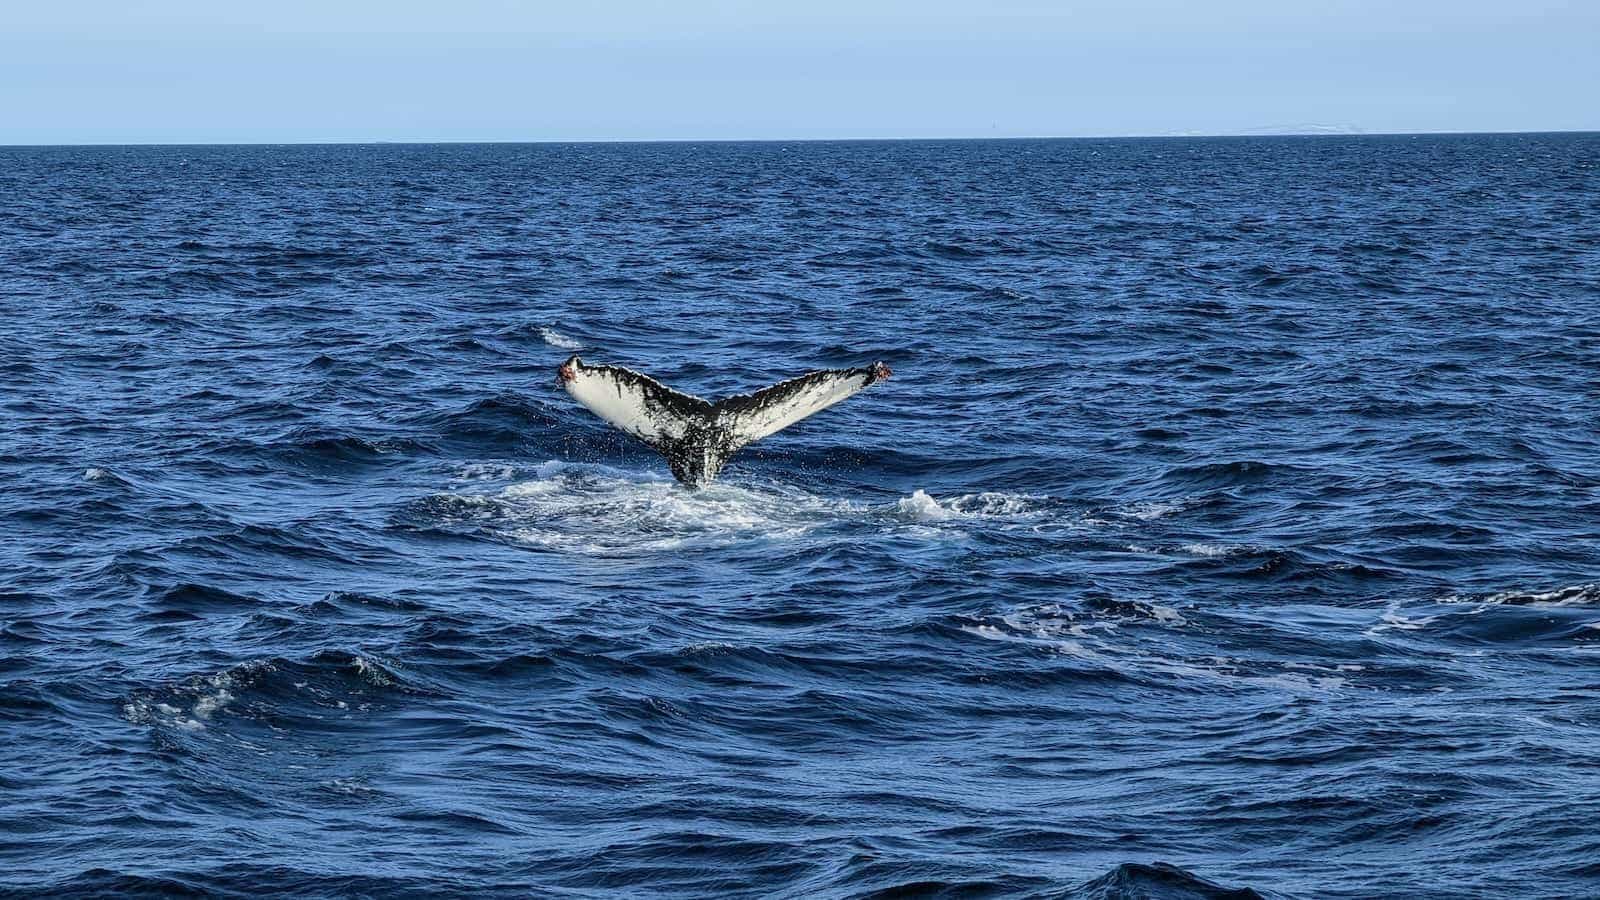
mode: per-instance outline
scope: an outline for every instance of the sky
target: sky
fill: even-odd
[[[781,139],[1221,134],[1322,130],[1378,132],[1600,130],[1600,0],[866,0],[515,2],[511,0],[53,0],[0,0],[0,144]]]

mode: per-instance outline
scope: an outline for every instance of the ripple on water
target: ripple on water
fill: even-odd
[[[1592,134],[1192,140],[228,147],[0,148],[0,408],[0,836],[0,892],[487,896],[545,894],[1147,896],[1317,895],[1591,896],[1600,648],[1600,438],[1594,424],[1599,138]],[[890,361],[895,379],[751,449],[717,486],[691,493],[670,482],[660,461],[570,401],[553,368],[578,350],[704,395],[746,389],[812,368]]]

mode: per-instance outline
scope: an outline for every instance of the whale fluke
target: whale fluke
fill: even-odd
[[[750,394],[732,396],[713,402],[675,391],[638,372],[617,366],[584,364],[576,354],[558,368],[559,382],[572,397],[608,423],[650,445],[665,457],[676,480],[695,487],[713,481],[731,456],[739,449],[833,405],[890,376],[890,368],[880,361],[868,367],[812,372]]]

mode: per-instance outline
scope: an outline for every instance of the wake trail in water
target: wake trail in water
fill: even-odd
[[[523,546],[584,555],[638,555],[724,548],[745,544],[861,540],[863,535],[905,533],[927,537],[950,536],[962,525],[978,528],[1035,528],[1050,522],[1069,523],[1063,511],[1044,499],[1026,495],[991,492],[958,495],[940,502],[921,490],[889,504],[822,496],[785,483],[721,481],[693,491],[660,473],[553,460],[535,467],[526,479],[513,467],[476,465],[462,470],[463,477],[504,476],[512,481],[491,493],[457,492],[429,496],[413,509],[414,519],[440,528],[476,530]]]

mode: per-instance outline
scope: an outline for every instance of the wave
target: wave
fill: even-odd
[[[1004,613],[973,618],[955,617],[951,623],[957,633],[1033,651],[1020,660],[1022,666],[984,674],[985,684],[999,684],[1012,675],[1026,682],[1042,675],[1040,650],[1068,664],[1072,677],[1109,678],[1137,684],[1189,691],[1209,691],[1208,683],[1303,694],[1323,694],[1345,688],[1351,675],[1364,667],[1335,664],[1314,664],[1244,655],[1218,655],[1215,647],[1183,653],[1181,639],[1207,632],[1217,617],[1152,601],[1092,592],[1071,603],[1024,604]],[[1259,641],[1277,640],[1263,636]]]
[[[301,615],[312,617],[334,614],[378,615],[383,616],[393,613],[414,613],[427,611],[431,608],[427,604],[402,598],[356,592],[340,591],[329,594],[318,600],[294,607],[294,611]]]
[[[584,345],[578,341],[551,328],[541,326],[538,330],[539,337],[547,345],[561,349],[576,350],[581,349]]]
[[[1366,630],[1366,635],[1439,639],[1482,645],[1521,646],[1557,646],[1581,649],[1600,643],[1600,620],[1595,619],[1595,608],[1600,606],[1600,583],[1587,582],[1543,591],[1510,590],[1490,593],[1446,596],[1433,601],[1389,602],[1375,623]]]
[[[225,525],[183,538],[149,550],[159,556],[168,554],[193,555],[248,564],[264,555],[305,560],[313,559],[346,563],[360,555],[366,547],[358,537],[344,531],[304,522],[279,526],[267,524]],[[124,558],[126,551],[112,561],[119,565],[137,560]]]
[[[1162,500],[1140,501],[1103,510],[1103,513],[1116,518],[1131,519],[1143,522],[1149,522],[1168,518],[1185,511],[1194,505],[1193,501],[1181,499],[1175,500]]]
[[[1395,579],[1399,573],[1395,570],[1369,565],[1354,558],[1310,548],[1298,549],[1239,543],[1202,542],[1175,544],[1128,544],[1125,549],[1133,553],[1158,555],[1167,559],[1167,566],[1153,571],[1158,574],[1189,577],[1199,574],[1211,579],[1225,579],[1250,582],[1305,585],[1309,589],[1326,589],[1319,586],[1360,584]]]
[[[169,615],[174,613],[195,616],[210,612],[223,611],[234,612],[254,609],[263,605],[263,601],[204,584],[186,582],[159,591],[146,601],[160,614]]]
[[[1142,898],[1146,900],[1264,900],[1264,896],[1251,888],[1229,888],[1200,877],[1192,872],[1164,862],[1156,862],[1151,864],[1123,863],[1105,874],[1082,885],[1067,895],[1082,900],[1123,900],[1127,898]]]
[[[1210,543],[1192,543],[1181,545],[1179,549],[1183,552],[1196,556],[1208,558],[1224,557],[1257,552],[1257,548],[1247,546]]]
[[[958,519],[999,519],[1029,517],[1046,511],[1051,507],[1048,499],[1024,494],[997,492],[988,492],[959,495],[939,501],[920,488],[895,503],[895,513],[908,521],[927,523],[948,521]]]
[[[430,694],[436,691],[401,677],[398,670],[370,655],[336,650],[323,650],[302,661],[277,657],[243,662],[215,673],[191,676],[175,683],[131,695],[123,704],[124,717],[133,724],[192,731],[203,730],[225,711],[234,710],[244,718],[272,720],[330,709],[346,711],[365,709],[391,695],[411,693]]]
[[[108,469],[100,467],[90,467],[85,470],[82,477],[87,481],[103,482],[124,485],[130,484],[127,480]]]
[[[543,403],[516,393],[506,392],[473,401],[462,408],[446,411],[432,412],[413,418],[411,422],[432,432],[435,440],[442,444],[496,450],[515,448],[553,434],[560,421]]]
[[[114,897],[165,897],[202,896],[228,898],[261,897],[263,886],[270,885],[273,892],[286,896],[350,897],[389,896],[444,896],[472,894],[459,875],[427,876],[365,873],[337,875],[293,866],[231,863],[217,867],[166,870],[157,874],[95,867],[52,884],[47,891],[35,885],[18,896],[36,895]],[[527,896],[539,893],[534,882],[514,882],[491,887],[474,885],[482,894],[507,893]]]
[[[927,254],[934,257],[948,260],[965,261],[982,259],[985,254],[981,251],[957,244],[929,241],[922,244],[922,250]]]
[[[984,636],[1014,636],[1050,640],[1068,636],[1086,637],[1091,630],[1103,630],[1106,623],[1144,623],[1182,629],[1189,621],[1174,607],[1143,600],[1119,598],[1104,594],[1088,594],[1074,604],[1048,603],[1021,606],[996,618],[990,618],[979,623],[978,629],[984,631]]]
[[[1530,592],[1514,590],[1499,592],[1482,597],[1478,602],[1494,605],[1521,606],[1593,606],[1600,605],[1600,581],[1557,588],[1541,592]]]
[[[1163,480],[1212,489],[1260,483],[1281,475],[1300,471],[1301,467],[1271,463],[1255,460],[1239,460],[1234,462],[1181,466],[1168,469],[1162,476]]]
[[[375,464],[388,457],[434,452],[434,448],[414,439],[402,437],[369,438],[354,434],[329,431],[311,426],[300,426],[276,438],[263,443],[242,438],[210,444],[212,454],[225,457],[240,455],[261,457],[275,464],[284,464],[312,471],[324,472],[350,466]]]

